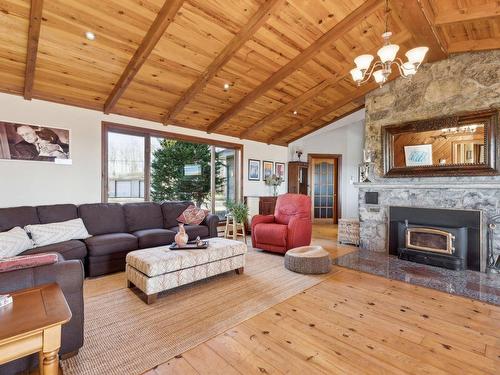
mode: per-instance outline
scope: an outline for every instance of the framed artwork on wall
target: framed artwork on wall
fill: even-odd
[[[263,174],[262,179],[265,180],[267,176],[268,177],[273,176],[274,162],[270,161],[264,161],[262,162],[263,166]]]
[[[253,181],[259,181],[260,179],[260,160],[250,159],[248,159],[248,180]]]
[[[432,155],[432,144],[425,144],[421,145],[404,146],[405,157],[406,167],[419,166],[428,166],[433,164]]]
[[[284,179],[285,177],[285,163],[276,162],[275,165],[275,175]]]
[[[33,125],[4,122],[0,122],[0,159],[13,160],[54,162],[64,164],[70,164],[70,130],[58,128]]]

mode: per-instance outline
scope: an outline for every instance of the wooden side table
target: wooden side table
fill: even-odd
[[[39,353],[41,375],[57,375],[59,362],[58,354],[61,343],[61,326],[70,320],[72,315],[60,287],[54,283],[17,291],[11,294],[13,298],[13,303],[0,309],[0,364],[4,364],[13,360],[35,353]]]
[[[227,222],[226,220],[225,238],[231,238],[235,240],[236,240],[238,236],[243,237],[244,239],[245,244],[247,243],[245,226],[244,223],[238,223],[231,215],[227,215],[226,218]]]

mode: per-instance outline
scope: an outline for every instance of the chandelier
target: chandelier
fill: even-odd
[[[360,55],[353,60],[357,67],[350,71],[352,78],[359,86],[367,82],[373,76],[374,79],[381,87],[388,79],[392,71],[391,69],[392,65],[396,65],[401,76],[405,78],[410,78],[415,75],[425,56],[429,49],[428,47],[417,47],[407,51],[406,54],[408,61],[404,62],[397,56],[400,47],[396,44],[390,43],[390,39],[393,33],[388,30],[388,21],[389,9],[388,0],[386,0],[385,9],[385,31],[382,35],[384,42],[384,46],[378,50],[377,55],[381,58],[372,65],[374,56],[367,54]]]

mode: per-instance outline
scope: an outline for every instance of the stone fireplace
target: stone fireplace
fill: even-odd
[[[410,80],[399,78],[370,93],[366,97],[365,149],[375,152],[373,182],[355,184],[359,189],[358,199],[360,226],[360,246],[369,250],[393,253],[390,217],[390,208],[396,206],[413,208],[467,210],[476,212],[483,224],[477,231],[478,241],[478,263],[472,267],[467,254],[466,268],[486,271],[488,237],[486,224],[490,218],[500,214],[500,176],[437,177],[403,178],[383,178],[383,170],[381,128],[387,125],[451,115],[461,112],[496,108],[500,108],[500,50],[452,55],[446,60],[433,63],[424,64],[416,75]],[[423,239],[437,241],[436,246],[440,246],[447,241],[445,237],[425,237],[420,234],[419,243]],[[500,238],[493,238],[493,250],[495,259],[500,256]],[[377,204],[366,202],[366,193],[378,193]],[[429,226],[445,232],[451,227],[440,223]],[[409,251],[403,256],[412,257],[419,256],[418,249],[407,248]],[[420,223],[408,223],[414,225],[424,225]],[[470,243],[465,250],[470,251]]]

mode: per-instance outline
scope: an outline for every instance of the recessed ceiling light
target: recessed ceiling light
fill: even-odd
[[[85,36],[87,40],[94,41],[96,38],[95,34],[93,32],[89,31],[87,31],[86,33],[85,31]]]
[[[293,115],[297,116],[298,114],[297,110],[294,110],[293,113]]]
[[[230,89],[231,85],[229,83],[225,83],[223,87],[225,91],[228,91]]]

